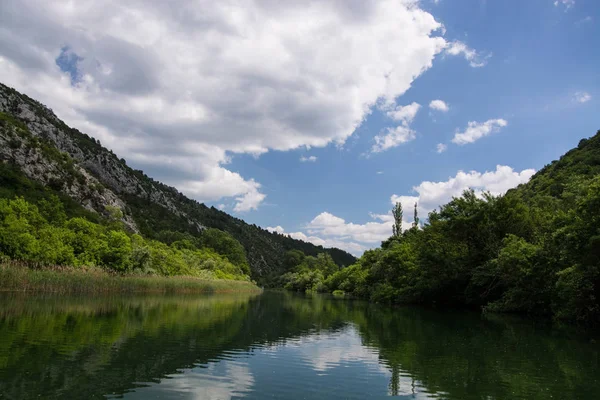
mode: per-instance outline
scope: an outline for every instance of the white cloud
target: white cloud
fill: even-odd
[[[446,151],[447,149],[447,145],[442,143],[438,143],[436,149],[437,153],[440,154]]]
[[[379,153],[407,142],[416,139],[416,132],[410,128],[402,125],[394,128],[386,128],[385,133],[374,137],[375,143],[372,147],[371,150],[372,153]]]
[[[469,47],[464,43],[460,41],[454,41],[446,44],[447,46],[444,53],[455,56],[462,54],[469,63],[470,67],[477,68],[482,67],[487,64],[487,60],[491,57],[491,53],[484,56],[479,53],[475,50]]]
[[[322,212],[311,221],[306,227],[309,233],[326,238],[333,238],[337,240],[349,240],[371,246],[380,242],[386,239],[390,236],[392,231],[393,219],[391,215],[385,215],[371,214],[372,221],[367,222],[363,224],[356,224],[351,222],[347,222],[343,219],[327,212]],[[411,225],[408,223],[405,228]]]
[[[380,175],[384,173],[383,171],[377,171],[376,174]]]
[[[413,187],[413,190],[418,196],[402,196],[392,195],[390,199],[393,205],[397,201],[402,201],[403,205],[418,202],[420,210],[427,213],[451,200],[453,196],[456,197],[461,195],[464,190],[471,188],[480,194],[486,190],[497,196],[504,193],[509,189],[518,186],[519,184],[528,182],[531,177],[536,171],[532,169],[527,169],[520,172],[514,171],[511,167],[498,165],[495,171],[491,171],[482,173],[475,171],[471,171],[467,173],[460,171],[455,176],[450,178],[446,181],[438,182],[423,181],[420,185]]]
[[[406,126],[410,125],[421,107],[421,105],[415,102],[405,106],[398,106],[386,112],[386,115],[395,121],[399,121],[402,125]]]
[[[456,132],[452,142],[459,145],[462,145],[474,142],[485,136],[498,131],[503,127],[507,126],[507,121],[503,119],[491,119],[482,123],[472,121],[468,122],[468,126],[464,132]]]
[[[349,325],[334,333],[320,332],[316,334],[306,335],[296,340],[286,343],[285,346],[290,350],[295,350],[297,359],[303,359],[305,363],[312,366],[314,370],[321,373],[333,368],[347,366],[358,362],[363,366],[387,377],[391,376],[390,370],[380,362],[380,356],[376,350],[369,346],[365,346],[355,326]],[[410,378],[405,378],[405,382],[407,395],[410,390]]]
[[[284,233],[284,228],[278,225],[279,226],[273,227],[266,227],[265,229],[271,232],[274,232],[282,234]]]
[[[442,100],[436,99],[437,100],[432,100],[429,105],[429,108],[433,110],[442,111],[440,112],[445,112],[449,111],[449,107],[447,103]]]
[[[266,196],[260,192],[261,185],[252,179],[248,180],[244,180],[241,175],[223,168],[218,165],[205,165],[200,162],[195,165],[188,165],[182,164],[178,166],[179,171],[188,172],[192,177],[194,169],[206,178],[203,180],[183,179],[176,177],[171,178],[179,190],[195,198],[203,200],[217,200],[223,197],[235,197],[237,202],[234,208],[235,212],[247,211],[257,208]],[[155,159],[158,165],[161,165],[162,158],[158,155]],[[166,168],[168,168],[170,163],[165,160]],[[133,159],[139,161],[140,157],[133,157]]]
[[[566,11],[575,5],[575,0],[557,0],[555,1],[554,2],[554,6],[559,7],[557,6],[561,6],[565,7],[565,11]]]
[[[158,383],[154,383],[135,389],[141,398],[152,398],[156,385],[160,384],[162,388],[178,397],[193,399],[209,399],[230,400],[252,392],[255,385],[255,378],[248,363],[238,360],[223,359],[209,362],[199,367],[185,368],[179,373],[169,375],[167,379],[163,379]]]
[[[592,98],[590,94],[586,92],[582,91],[579,91],[574,94],[573,100],[578,103],[585,103],[591,100]]]
[[[218,205],[217,208],[221,210],[224,210],[226,207],[226,205],[222,203]]]
[[[253,179],[248,182],[256,185],[257,189],[252,189],[242,195],[235,198],[237,202],[234,208],[234,212],[242,212],[249,211],[253,209],[256,210],[258,207],[267,196],[258,191],[259,184],[255,183]]]
[[[300,159],[301,162],[315,162],[317,161],[317,157],[315,156],[308,156],[310,157],[301,156]]]
[[[384,130],[385,133],[382,133],[374,137],[375,144],[371,147],[371,153],[378,153],[400,145],[416,138],[416,132],[409,127],[421,107],[421,105],[415,102],[405,106],[395,106],[395,103],[384,105],[383,110],[387,110],[386,115],[401,124],[395,127],[389,127]]]
[[[65,122],[96,137],[136,167],[202,201],[227,197],[237,199],[235,210],[255,209],[266,196],[259,191],[261,184],[225,168],[232,154],[244,153],[258,155],[274,149],[284,151],[307,146],[322,147],[332,142],[343,143],[359,126],[379,99],[389,103],[409,89],[415,78],[431,67],[435,56],[448,47],[448,42],[436,34],[444,27],[412,0],[367,2],[319,1],[300,6],[297,2],[181,0],[174,9],[168,2],[135,0],[124,2],[105,0],[82,0],[67,3],[59,0],[3,0],[0,9],[0,80],[51,107]],[[75,56],[69,70],[61,71],[55,61],[61,54]]]
[[[357,256],[362,254],[367,248],[364,244],[360,244],[355,242],[343,239],[330,237],[328,238],[323,238],[310,234],[308,235],[302,232],[285,232],[284,228],[280,226],[274,227],[266,227],[265,229],[269,231],[287,235],[294,239],[301,240],[318,246],[322,246],[325,248],[330,248],[335,247],[346,251]]]

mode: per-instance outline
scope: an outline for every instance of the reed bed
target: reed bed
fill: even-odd
[[[0,291],[29,292],[40,292],[65,294],[88,293],[92,294],[113,293],[213,293],[236,292],[257,292],[261,289],[251,282],[220,279],[206,279],[189,276],[174,276],[170,277],[146,275],[126,275],[112,273],[102,269],[93,267],[48,267],[38,268],[19,262],[9,261],[0,263]]]

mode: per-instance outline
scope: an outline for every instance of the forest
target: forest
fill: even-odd
[[[282,276],[282,285],[291,290],[325,292],[366,299],[379,303],[433,305],[439,307],[466,307],[491,312],[510,312],[545,316],[585,324],[598,324],[600,314],[600,131],[593,138],[580,140],[579,146],[537,172],[529,182],[498,196],[469,190],[429,214],[422,224],[415,211],[413,227],[402,232],[400,228],[404,212],[398,203],[393,211],[396,222],[393,235],[382,243],[380,248],[366,251],[357,262],[346,268],[339,269],[323,256],[317,259],[292,252],[288,253],[291,271]]]

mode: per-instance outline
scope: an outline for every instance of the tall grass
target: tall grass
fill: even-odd
[[[6,262],[0,262],[0,291],[21,291],[44,292],[65,294],[86,293],[174,293],[211,293],[234,292],[246,292],[261,291],[258,287],[250,282],[219,279],[208,279],[186,276],[175,276],[171,277],[140,275],[122,275],[111,273],[98,268],[74,268],[70,267],[30,268],[27,264],[11,261]]]

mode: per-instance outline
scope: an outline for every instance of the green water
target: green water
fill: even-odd
[[[353,399],[397,397],[415,399],[600,399],[600,346],[591,334],[554,329],[549,324],[526,319],[486,316],[465,312],[444,312],[415,308],[390,308],[358,302],[268,292],[258,296],[244,295],[213,296],[77,298],[1,295],[0,300],[0,399],[60,398],[65,399],[121,398],[134,399]]]

